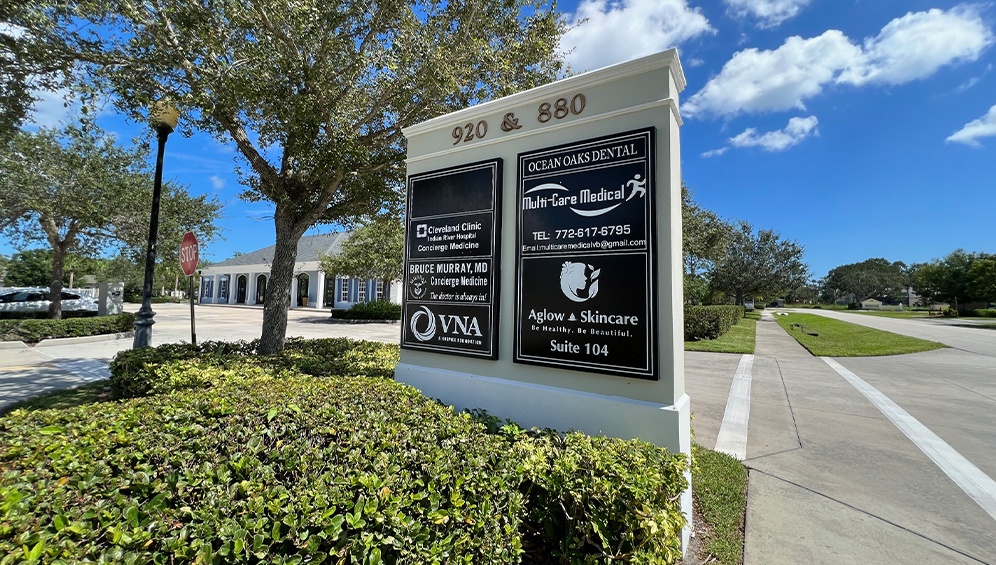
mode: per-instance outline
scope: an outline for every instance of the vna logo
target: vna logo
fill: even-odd
[[[470,316],[461,316],[449,314],[435,314],[426,305],[412,315],[410,321],[410,328],[413,334],[419,341],[426,342],[432,340],[436,335],[438,329],[444,334],[482,337],[477,318]],[[437,317],[439,323],[437,327]]]

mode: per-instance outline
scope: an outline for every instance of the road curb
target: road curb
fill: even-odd
[[[115,341],[134,337],[134,331],[80,337],[46,339],[39,342],[35,347],[45,347],[71,345],[98,342],[111,341]]]
[[[0,344],[0,350],[25,349],[29,348],[24,342],[18,341],[2,341]]]

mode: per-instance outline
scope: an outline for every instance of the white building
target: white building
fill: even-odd
[[[291,307],[334,308],[348,308],[358,302],[368,302],[385,298],[396,303],[401,303],[400,282],[393,282],[385,288],[383,281],[373,280],[363,280],[322,271],[319,265],[320,255],[333,255],[341,252],[341,246],[350,237],[350,232],[334,233],[302,237],[298,244],[298,251],[291,288]],[[243,254],[203,268],[200,272],[200,304],[262,304],[267,298],[267,287],[275,245],[266,248]]]

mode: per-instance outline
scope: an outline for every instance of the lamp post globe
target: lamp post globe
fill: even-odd
[[[157,134],[158,143],[153,192],[142,295],[142,304],[136,315],[133,349],[150,346],[155,313],[151,308],[152,289],[157,248],[158,222],[161,194],[163,161],[165,145],[169,134],[173,132],[178,122],[178,110],[168,103],[158,102],[150,110],[151,124]]]

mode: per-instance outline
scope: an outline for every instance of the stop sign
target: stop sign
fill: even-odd
[[[179,249],[179,258],[181,269],[186,276],[191,276],[194,274],[199,258],[198,244],[195,236],[191,231],[184,234],[182,242]]]

